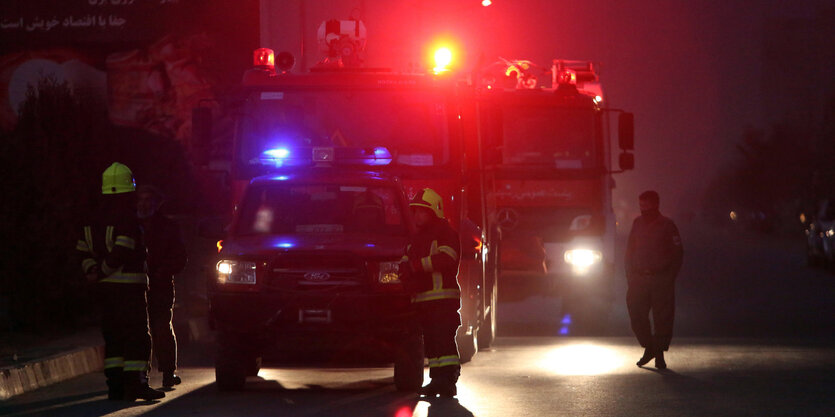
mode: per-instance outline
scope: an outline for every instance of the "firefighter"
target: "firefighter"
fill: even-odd
[[[441,196],[431,188],[421,190],[411,201],[410,205],[418,232],[408,247],[404,262],[404,268],[410,272],[408,276],[409,285],[415,293],[413,300],[424,337],[425,353],[428,358],[431,382],[420,389],[420,395],[433,397],[437,395],[444,397],[454,397],[457,393],[456,384],[461,368],[455,337],[457,329],[461,323],[458,311],[460,307],[460,289],[457,280],[460,246],[459,237],[444,217]]]
[[[186,250],[181,238],[179,228],[176,223],[163,215],[159,210],[164,200],[162,192],[156,187],[149,185],[141,185],[137,191],[137,213],[144,232],[144,239],[148,253],[148,275],[149,279],[148,300],[148,316],[152,339],[152,351],[162,376],[162,386],[167,389],[181,383],[181,378],[175,374],[177,366],[177,346],[176,337],[172,324],[174,299],[175,298],[174,275],[182,271],[187,259]]]
[[[675,280],[683,262],[683,247],[677,227],[672,220],[660,214],[658,193],[654,191],[647,191],[638,196],[641,215],[634,220],[628,240],[625,258],[626,275],[628,284],[626,301],[632,328],[640,344],[646,350],[637,363],[640,368],[654,358],[657,369],[667,369],[664,352],[668,350],[672,336],[674,313]],[[649,317],[652,313],[652,327]]]
[[[96,283],[97,301],[102,311],[102,332],[105,343],[104,369],[108,387],[108,399],[133,401],[137,399],[151,400],[163,398],[166,394],[148,387],[147,376],[151,345],[148,326],[146,294],[148,279],[145,268],[146,254],[141,231],[135,212],[135,184],[131,170],[123,164],[113,163],[102,174],[102,204],[99,214],[86,221],[76,248],[82,255],[82,269],[88,280]]]

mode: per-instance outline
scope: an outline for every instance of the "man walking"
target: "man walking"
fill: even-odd
[[[152,339],[152,352],[157,361],[157,366],[162,375],[162,386],[167,389],[181,383],[180,377],[175,374],[177,366],[177,343],[172,323],[175,294],[174,275],[182,271],[186,264],[187,256],[178,225],[158,211],[164,200],[161,190],[151,185],[141,185],[137,191],[137,214],[143,228],[148,254],[147,260],[149,281],[148,300],[148,316]]]
[[[668,350],[672,336],[674,313],[675,280],[683,262],[683,249],[680,236],[677,228],[672,220],[660,214],[659,207],[660,198],[656,191],[647,191],[638,196],[641,215],[635,219],[628,240],[625,258],[626,275],[628,284],[627,295],[627,306],[633,331],[641,346],[645,348],[644,354],[637,363],[640,368],[654,358],[657,369],[666,369],[667,365],[663,354]],[[652,327],[649,317],[652,312]]]
[[[453,397],[457,394],[456,383],[460,374],[460,360],[455,339],[456,332],[461,323],[458,311],[460,307],[460,289],[457,279],[460,257],[460,243],[458,234],[453,230],[444,216],[441,196],[432,189],[427,188],[419,192],[410,203],[418,232],[409,246],[404,261],[404,268],[410,271],[409,284],[416,293],[413,298],[424,337],[425,353],[429,362],[431,382],[420,389],[420,395],[433,397],[437,395],[444,397]]]
[[[123,164],[114,163],[102,173],[102,205],[99,213],[86,221],[76,247],[83,257],[82,268],[88,280],[96,283],[97,302],[102,311],[102,332],[105,343],[104,371],[107,378],[108,399],[133,401],[137,399],[153,400],[165,397],[163,392],[151,389],[146,381],[151,345],[148,327],[146,294],[148,279],[145,269],[146,256],[139,224],[136,217],[134,196],[135,184],[131,170]]]

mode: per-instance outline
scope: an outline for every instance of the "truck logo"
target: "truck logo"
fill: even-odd
[[[319,282],[328,280],[330,278],[330,274],[326,272],[322,272],[317,271],[313,272],[308,272],[304,275],[304,279],[308,281],[310,281]]]
[[[502,208],[497,214],[497,218],[498,222],[503,228],[508,230],[512,229],[516,227],[519,221],[519,214],[515,210],[508,208]]]

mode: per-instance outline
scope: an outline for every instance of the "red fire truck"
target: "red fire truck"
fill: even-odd
[[[611,192],[614,185],[612,177],[609,113],[619,112],[620,170],[633,168],[633,129],[632,114],[606,108],[595,65],[590,62],[555,60],[550,68],[542,68],[527,60],[502,60],[482,71],[479,77],[478,98],[482,155],[488,179],[486,194],[494,209],[489,214],[489,223],[501,232],[501,265],[503,285],[512,285],[510,281],[535,276],[547,281],[547,288],[560,290],[564,306],[598,302],[607,298],[614,270],[615,235],[616,231]],[[551,81],[550,85],[540,86],[538,76],[545,74]]]
[[[396,179],[409,198],[424,187],[431,187],[443,195],[445,215],[462,238],[462,260],[458,278],[462,290],[461,325],[457,338],[462,360],[468,360],[480,346],[489,346],[496,334],[497,264],[487,237],[481,170],[471,170],[464,157],[464,123],[459,83],[441,67],[423,74],[403,74],[386,70],[351,67],[349,58],[338,55],[352,39],[334,35],[339,50],[307,73],[291,72],[292,57],[265,49],[255,50],[253,68],[244,75],[235,124],[234,142],[229,172],[235,221],[220,251],[216,279],[210,287],[210,319],[220,339],[221,353],[216,367],[219,387],[238,388],[243,385],[242,375],[257,372],[257,357],[272,345],[284,341],[283,332],[306,335],[307,340],[322,341],[331,330],[345,329],[346,315],[313,302],[307,306],[298,299],[320,300],[325,296],[334,298],[333,305],[342,305],[349,299],[362,311],[380,310],[378,292],[390,290],[375,284],[380,261],[366,245],[402,245],[380,249],[389,253],[405,250],[405,240],[364,241],[341,235],[350,233],[332,223],[300,223],[284,235],[289,241],[273,245],[281,237],[265,231],[270,237],[241,245],[240,220],[254,203],[246,203],[254,187],[278,187],[267,182],[310,175],[311,168],[294,162],[309,156],[322,163],[359,151],[366,164],[365,170]],[[327,198],[341,201],[335,190],[369,188],[370,176],[333,172],[315,185],[321,192],[307,194],[308,200]],[[321,283],[314,285],[295,283],[292,288],[268,284],[279,279],[284,265],[296,265]],[[195,132],[206,132],[211,120],[208,109],[197,109],[194,116]],[[239,349],[236,360],[226,360],[236,354],[223,346],[252,345],[251,340],[258,340],[255,350]],[[359,333],[378,327],[368,320],[364,326],[352,321],[352,329]],[[258,314],[238,314],[233,306],[257,306]],[[355,270],[357,277],[326,282],[348,269]],[[412,389],[414,381],[395,378],[399,389]],[[228,281],[233,275],[249,281],[250,275],[255,284]],[[339,24],[329,24],[323,30],[341,31]],[[393,303],[388,307],[405,309],[409,307]],[[337,260],[351,259],[350,268]],[[387,311],[394,316],[404,311]],[[342,280],[350,287],[340,287]]]

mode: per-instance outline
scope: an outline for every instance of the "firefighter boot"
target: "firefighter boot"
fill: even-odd
[[[418,392],[420,396],[430,397],[434,397],[439,394],[441,387],[440,377],[434,377],[428,384],[420,388]]]
[[[105,374],[107,379],[108,391],[108,400],[122,400],[124,397],[124,385],[123,372],[122,368],[110,368],[105,370]]]
[[[440,368],[443,374],[439,377],[440,381],[440,387],[438,390],[439,395],[444,398],[451,398],[457,396],[457,389],[456,384],[458,377],[460,374],[460,367],[454,366],[448,366]]]
[[[667,365],[665,360],[664,357],[664,351],[660,349],[656,352],[655,359],[655,367],[660,370],[662,370],[667,369]]]
[[[134,401],[138,399],[147,400],[145,401],[161,399],[165,397],[165,393],[161,391],[155,390],[149,387],[147,380],[140,378],[140,373],[136,371],[124,372],[125,383],[124,386],[124,399],[127,401]]]
[[[170,388],[181,383],[181,378],[177,375],[172,372],[163,372],[162,384],[164,388]]]

